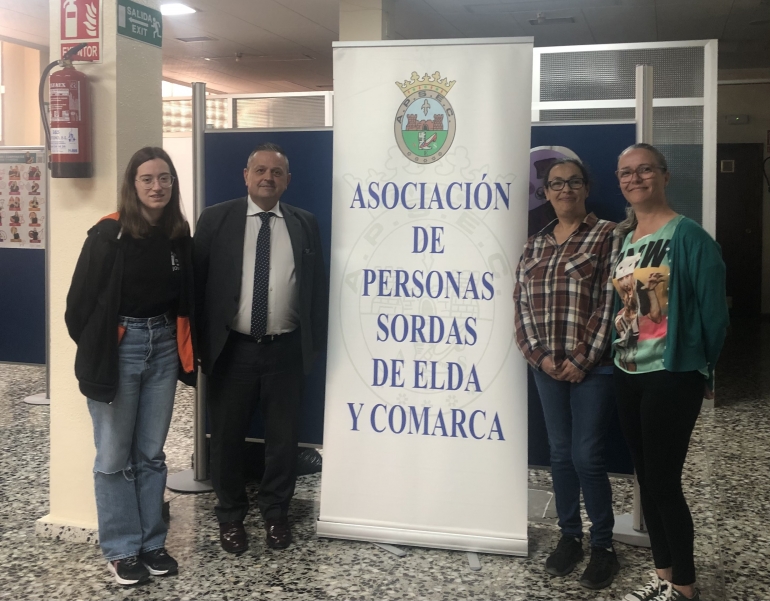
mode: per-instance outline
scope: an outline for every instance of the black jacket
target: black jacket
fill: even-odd
[[[210,373],[228,338],[231,325],[239,306],[247,207],[247,198],[243,197],[209,207],[202,214],[196,226],[194,258],[196,293],[196,315],[199,322],[201,366],[204,373]],[[311,212],[280,202],[293,250],[298,291],[304,373],[309,372],[315,357],[326,348],[328,311],[328,280],[324,263],[319,230],[316,218]]]
[[[68,295],[65,320],[70,335],[77,345],[75,372],[81,391],[86,397],[97,401],[111,403],[116,396],[119,376],[118,361],[118,348],[120,335],[118,324],[124,256],[121,227],[117,213],[107,216],[90,229],[77,263]],[[192,242],[189,235],[171,242],[175,252],[180,257],[182,284],[177,317],[177,342],[180,359],[179,379],[187,385],[196,385],[193,320],[194,295],[192,265]]]

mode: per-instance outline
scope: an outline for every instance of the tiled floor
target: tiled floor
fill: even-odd
[[[167,546],[180,563],[180,574],[131,590],[114,585],[96,546],[36,538],[34,521],[48,512],[48,408],[25,405],[22,398],[43,388],[43,368],[1,364],[0,375],[0,599],[133,599],[172,600],[195,599],[395,599],[616,600],[645,580],[652,563],[647,550],[617,545],[623,568],[612,587],[596,594],[577,585],[579,571],[563,579],[551,579],[542,568],[546,555],[559,539],[555,525],[531,522],[529,558],[481,555],[482,571],[470,572],[464,553],[411,548],[402,560],[369,544],[316,538],[314,531],[321,475],[302,477],[291,509],[296,543],[286,551],[275,552],[264,547],[260,518],[251,514],[246,528],[253,533],[250,550],[240,558],[227,555],[219,548],[217,527],[213,515],[214,495],[170,495],[172,520]],[[718,375],[720,407],[704,411],[695,430],[684,481],[696,525],[696,560],[703,600],[724,601],[731,599],[770,600],[770,404],[770,371],[763,373],[770,350],[770,325],[752,326],[730,340]],[[180,386],[167,452],[171,472],[189,468],[191,449],[191,393]],[[630,512],[631,488],[627,480],[613,480],[616,512]],[[531,486],[548,484],[548,473],[531,472]]]

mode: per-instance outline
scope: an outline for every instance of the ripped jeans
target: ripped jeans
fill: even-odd
[[[104,557],[111,561],[164,547],[167,527],[162,518],[162,507],[167,471],[163,449],[172,416],[178,370],[175,323],[165,315],[147,319],[120,317],[120,323],[127,328],[119,347],[119,380],[117,396],[111,404],[88,400],[88,407],[93,421],[96,452],[94,475],[100,546]]]

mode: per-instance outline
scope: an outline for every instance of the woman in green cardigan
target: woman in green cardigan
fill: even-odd
[[[694,532],[692,518],[682,490],[681,477],[690,439],[704,398],[713,398],[713,370],[725,337],[728,320],[725,287],[725,267],[718,244],[695,222],[675,212],[668,204],[665,192],[670,176],[665,156],[649,144],[635,144],[620,154],[617,174],[622,192],[629,204],[628,218],[617,227],[622,246],[612,279],[618,293],[615,310],[616,337],[613,343],[616,393],[621,426],[630,448],[640,486],[642,506],[656,570],[653,581],[625,597],[626,601],[700,599],[695,580],[693,549]]]

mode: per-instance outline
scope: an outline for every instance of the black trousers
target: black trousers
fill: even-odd
[[[208,379],[207,398],[211,428],[210,455],[212,484],[219,500],[215,510],[218,522],[242,521],[248,512],[249,504],[246,492],[243,460],[245,439],[256,407],[261,409],[265,431],[265,470],[257,497],[257,504],[265,520],[285,517],[295,488],[299,409],[304,385],[300,329],[269,342],[258,343],[249,337],[232,332]]]
[[[646,525],[649,533],[655,567],[659,569],[672,568],[673,584],[688,585],[696,582],[693,553],[694,534],[693,521],[682,488],[681,478],[691,435],[701,408],[704,391],[705,377],[697,371],[687,372],[658,371],[638,374],[629,374],[615,367],[614,374],[620,423],[631,452],[640,487],[642,507]]]

